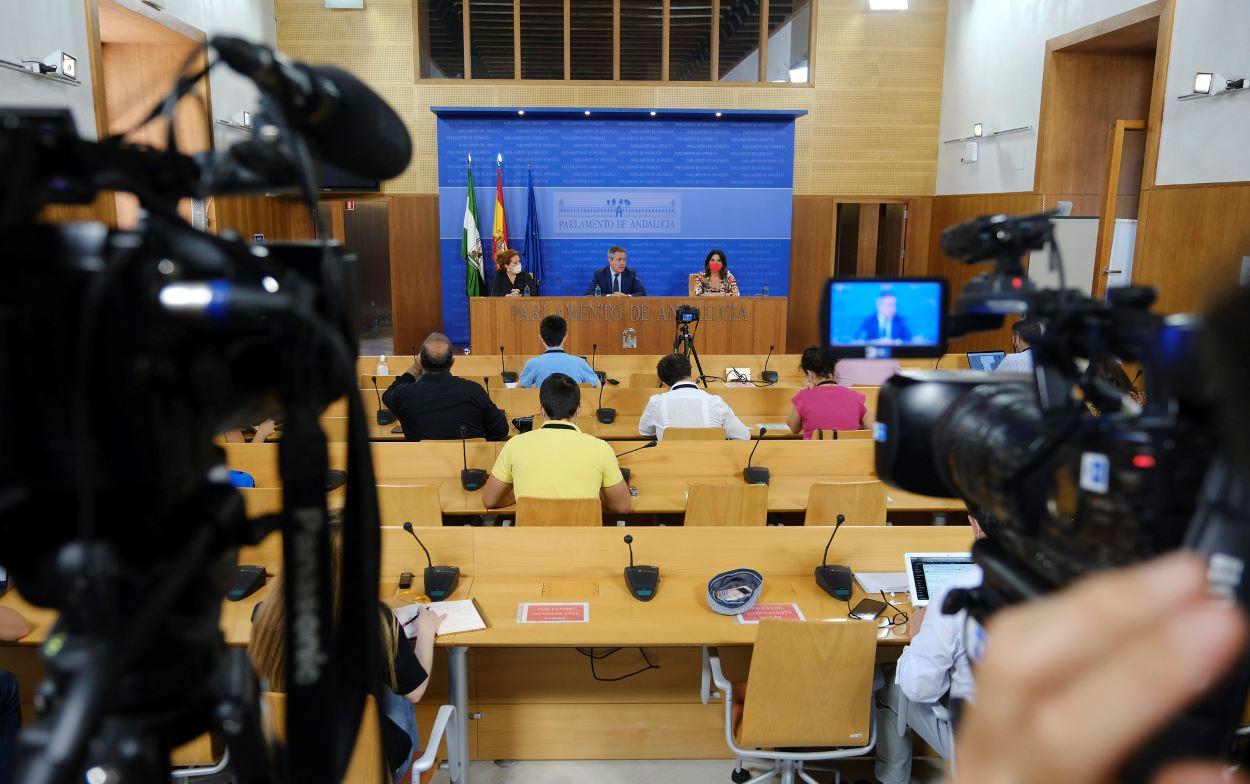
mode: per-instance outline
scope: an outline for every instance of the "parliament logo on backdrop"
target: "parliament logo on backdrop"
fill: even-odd
[[[550,228],[550,234],[591,238],[598,236],[610,238],[621,235],[638,234],[675,234],[681,232],[681,193],[661,191],[638,191],[618,192],[557,190],[553,192],[555,222]]]

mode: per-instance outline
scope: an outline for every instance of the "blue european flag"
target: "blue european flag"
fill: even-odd
[[[536,198],[533,183],[532,167],[528,172],[528,198],[527,219],[525,233],[524,258],[530,273],[538,282],[541,287],[545,277],[543,266],[542,245],[541,241]]]

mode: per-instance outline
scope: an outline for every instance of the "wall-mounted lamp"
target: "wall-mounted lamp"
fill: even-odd
[[[973,128],[972,137],[979,138],[983,136],[983,123],[974,123]]]
[[[1213,73],[1201,72],[1197,72],[1194,79],[1193,90],[1193,94],[1210,94],[1212,87],[1214,77]]]
[[[44,64],[55,68],[61,75],[71,79],[76,79],[76,58],[64,51],[59,50],[53,52],[43,59]]]

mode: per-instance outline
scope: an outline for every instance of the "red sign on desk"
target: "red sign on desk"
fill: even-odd
[[[749,610],[737,616],[738,622],[746,624],[757,624],[763,619],[772,619],[804,621],[805,618],[797,604],[791,603],[787,604],[758,604]]]
[[[573,603],[521,603],[518,608],[517,623],[585,623],[589,621],[589,605],[585,602],[575,602]]]

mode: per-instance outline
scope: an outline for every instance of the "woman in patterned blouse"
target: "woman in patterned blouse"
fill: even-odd
[[[717,249],[713,249],[708,254],[705,260],[705,267],[704,272],[695,278],[694,296],[740,296],[739,287],[733,275],[728,269],[727,261],[724,251]]]

